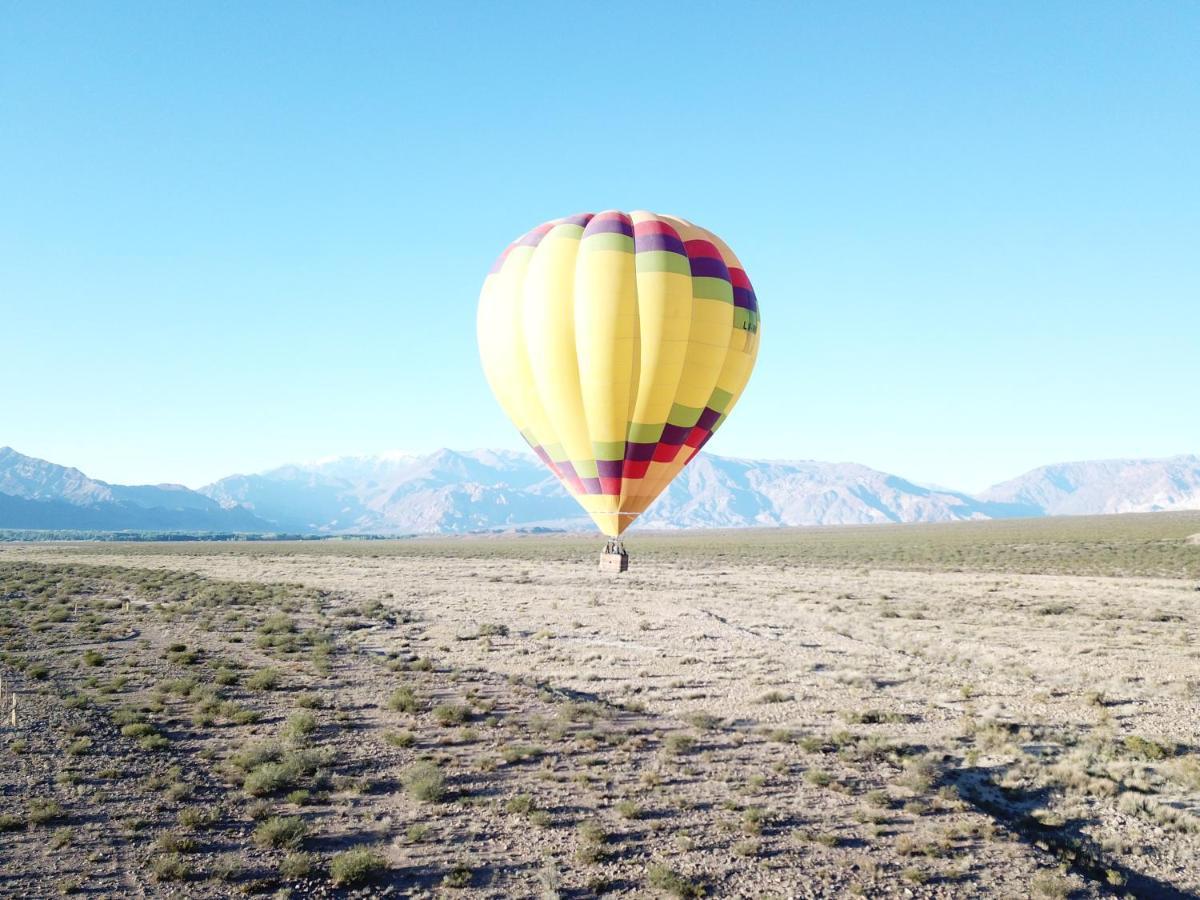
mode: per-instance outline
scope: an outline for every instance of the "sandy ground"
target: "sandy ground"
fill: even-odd
[[[607,809],[622,796],[675,806],[675,820],[638,828],[645,849],[609,863],[613,891],[650,891],[640,874],[651,859],[666,859],[718,896],[837,896],[848,892],[908,896],[1200,895],[1200,771],[1195,764],[1200,732],[1200,587],[1184,580],[882,571],[779,565],[722,566],[645,564],[616,579],[578,564],[527,560],[235,554],[142,554],[135,545],[74,557],[69,550],[24,545],[0,549],[0,558],[180,569],[223,579],[298,583],[329,590],[354,603],[379,601],[414,618],[430,655],[453,671],[472,671],[495,691],[518,678],[636,712],[656,729],[685,729],[702,742],[685,787],[651,792],[636,779],[660,758],[632,759],[601,797],[578,803]],[[487,895],[589,895],[589,875],[564,842],[499,825],[500,843],[487,851],[500,872],[505,855],[533,869],[554,857],[555,877],[498,875],[465,890]],[[705,841],[734,787],[725,815],[733,829],[749,803],[765,808],[773,825],[761,833]],[[402,638],[384,627],[354,634],[358,652],[387,653]],[[766,777],[759,799],[746,799],[744,781],[755,773]],[[914,779],[905,759],[925,760],[930,772]],[[457,853],[453,829],[440,849]]]

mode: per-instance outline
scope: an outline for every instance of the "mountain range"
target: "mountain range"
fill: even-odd
[[[502,450],[452,451],[339,458],[225,478],[194,491],[180,485],[116,485],[93,479],[75,469],[31,457],[0,447],[0,529],[398,535],[520,529],[589,529],[592,525],[552,475],[532,455]],[[737,459],[701,453],[638,521],[642,528],[681,528],[863,524],[1200,509],[1200,456],[1063,463],[1041,467],[976,495],[925,486],[859,464]]]

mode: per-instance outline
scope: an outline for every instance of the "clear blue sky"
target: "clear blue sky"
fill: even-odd
[[[202,483],[230,473],[334,454],[523,445],[494,403],[477,362],[473,314],[487,267],[510,239],[543,220],[583,210],[643,208],[685,216],[723,235],[744,260],[764,310],[761,358],[744,400],[709,449],[727,455],[857,461],[917,479],[973,490],[1046,461],[1200,451],[1200,4],[1181,3],[811,4],[427,4],[112,3],[1,3],[0,15],[0,442],[110,480]]]

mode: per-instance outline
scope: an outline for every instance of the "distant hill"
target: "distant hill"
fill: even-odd
[[[723,458],[709,455],[696,458],[639,521],[653,527],[737,527],[769,525],[788,526],[948,521],[1042,515],[1038,507],[1016,503],[985,502],[962,493],[926,487],[859,464],[806,461],[787,462]]]
[[[0,452],[0,528],[326,534],[414,534],[516,529],[585,529],[593,527],[554,477],[530,454],[485,450],[342,457],[224,478],[195,492],[180,485],[115,485],[89,478],[78,470],[39,460],[4,447]],[[1058,464],[1039,468],[976,496],[918,484],[859,464],[738,459],[701,454],[638,521],[648,528],[783,526],[947,521],[1053,515],[1200,509],[1200,456],[1181,456],[1158,460],[1116,460]]]
[[[563,528],[582,527],[589,521],[551,473],[532,456],[505,451],[458,452],[444,449],[428,455],[391,455],[376,457],[346,457],[303,466],[291,465],[256,475],[234,475],[199,490],[225,507],[241,506],[280,529],[332,533],[402,533],[461,532],[534,525]]]
[[[260,532],[273,530],[269,524],[242,508],[222,506],[212,499],[181,485],[115,485],[89,478],[80,471],[21,454],[9,447],[0,449],[0,528],[21,529],[72,529],[106,531],[126,530]]]
[[[240,505],[283,530],[312,530],[330,533],[449,533],[519,527],[590,528],[590,521],[552,475],[531,454],[486,450],[461,452],[442,449],[432,454],[340,458],[307,465],[293,465],[252,476],[232,476],[200,490],[224,505]],[[701,453],[639,520],[641,526],[658,528],[841,524],[972,519],[1040,515],[1040,509],[1012,503],[981,501],[964,494],[928,488],[861,465],[806,461],[792,462],[744,460]]]
[[[1035,469],[1017,478],[992,487],[980,497],[988,501],[1021,504],[1040,508],[1045,515],[1077,515],[1200,509],[1200,456],[1182,455],[1163,459],[1120,459],[1054,464]]]

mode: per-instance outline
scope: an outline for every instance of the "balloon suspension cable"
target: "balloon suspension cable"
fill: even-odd
[[[600,559],[600,570],[618,574],[628,570],[628,554],[624,547],[623,542],[618,538],[610,538],[606,543]]]

